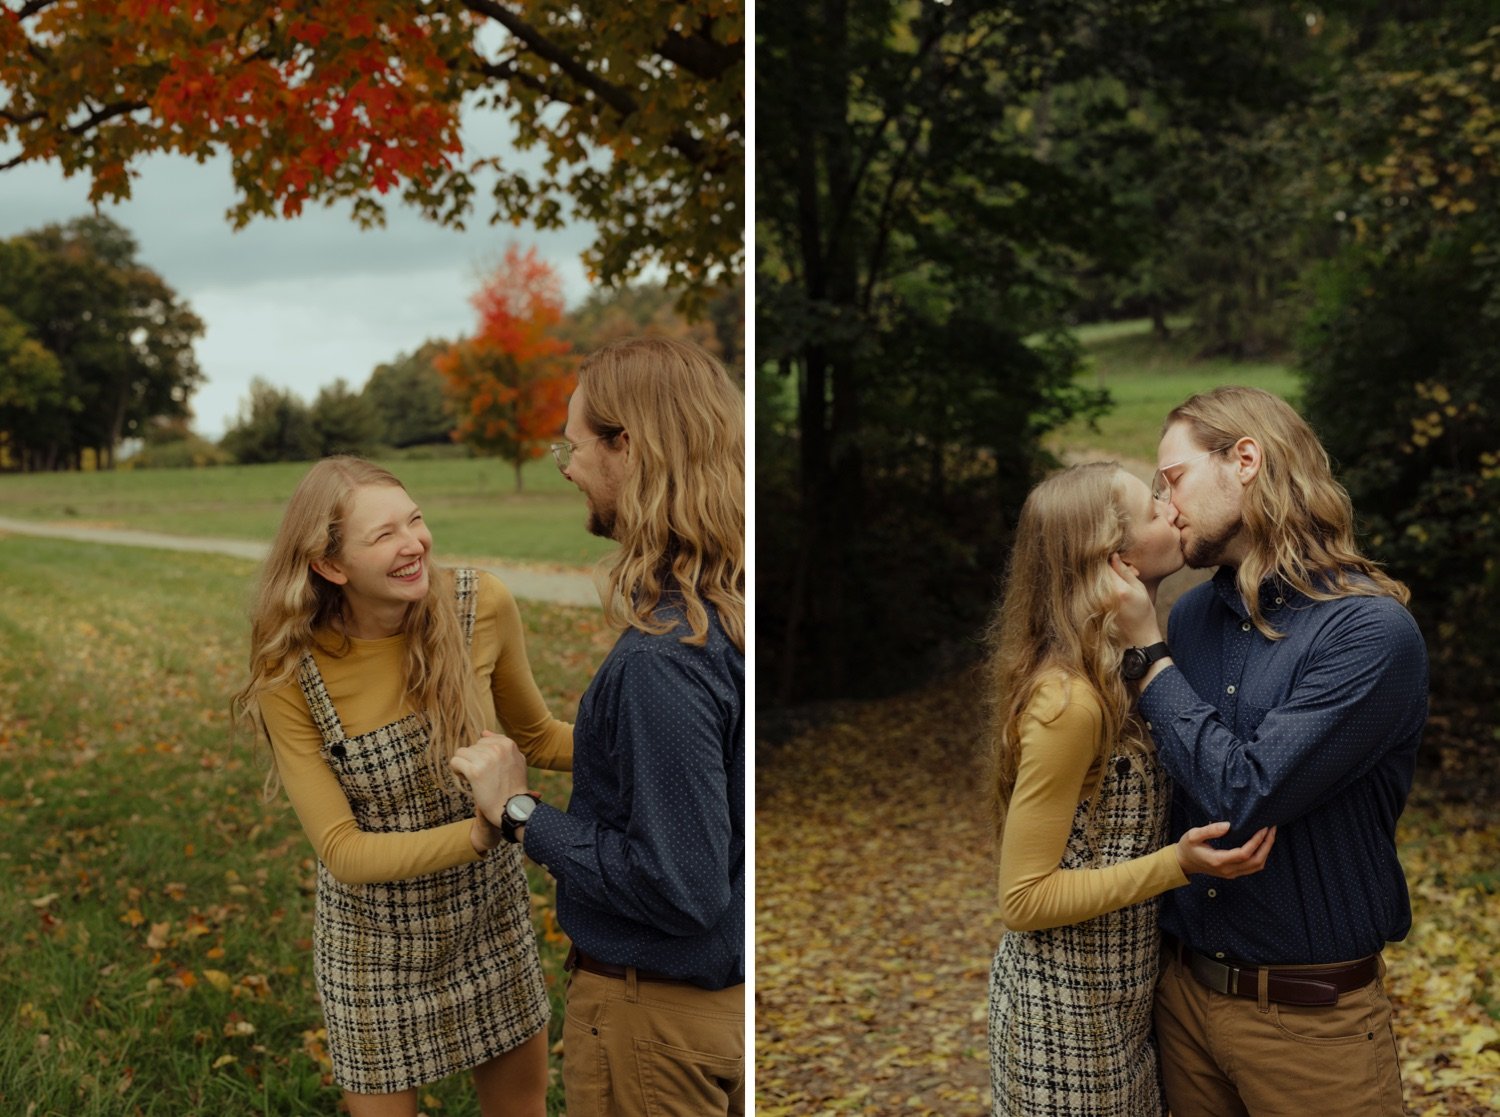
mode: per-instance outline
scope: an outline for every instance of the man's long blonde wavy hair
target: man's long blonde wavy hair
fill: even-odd
[[[1409,590],[1360,553],[1355,539],[1352,503],[1345,489],[1333,476],[1330,458],[1307,422],[1286,401],[1261,389],[1227,385],[1189,398],[1166,417],[1163,434],[1176,423],[1185,423],[1194,441],[1203,448],[1232,446],[1246,436],[1260,445],[1262,462],[1258,475],[1243,491],[1242,516],[1250,551],[1237,569],[1237,585],[1256,628],[1272,641],[1282,637],[1265,616],[1260,601],[1260,585],[1272,575],[1312,600],[1329,600],[1346,596],[1391,596],[1404,605],[1409,601]]]
[[[343,527],[357,490],[366,486],[403,486],[391,473],[360,458],[341,456],[321,460],[307,472],[292,495],[261,571],[251,610],[249,679],[230,704],[235,721],[249,721],[258,740],[269,741],[259,697],[292,681],[304,656],[319,642],[327,653],[338,657],[349,652],[343,590],[311,569],[313,561],[340,558],[344,542]],[[449,778],[447,763],[458,747],[472,742],[484,728],[484,716],[456,608],[453,571],[430,566],[429,591],[423,600],[408,606],[403,628],[407,638],[404,667],[405,694],[411,707],[425,717],[429,730],[428,759],[438,782]],[[273,755],[265,790],[269,796],[280,786]]]
[[[664,594],[678,595],[690,632],[682,642],[701,646],[707,639],[708,619],[704,601],[713,603],[727,637],[742,651],[745,644],[745,531],[744,398],[719,362],[696,344],[663,337],[642,337],[611,343],[589,355],[578,370],[578,387],[584,399],[583,420],[592,433],[618,445],[620,431],[627,433],[633,461],[617,497],[615,536],[620,548],[602,562],[606,615],[612,624],[661,635],[673,626],[656,615]]]
[[[1016,780],[1022,729],[1042,684],[1062,678],[1069,702],[1075,686],[1094,693],[1103,713],[1102,740],[1148,747],[1120,671],[1125,641],[1117,623],[1118,597],[1108,559],[1132,544],[1131,521],[1125,502],[1124,473],[1116,463],[1089,463],[1064,470],[1039,483],[1028,496],[1019,515],[1002,598],[987,634],[985,763],[995,838],[999,840]]]

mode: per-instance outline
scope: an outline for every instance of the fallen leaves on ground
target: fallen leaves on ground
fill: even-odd
[[[988,1114],[987,976],[1002,927],[996,913],[995,866],[976,759],[979,683],[966,676],[912,695],[878,702],[840,704],[777,740],[758,743],[756,781],[756,1113],[761,1116]],[[1416,1117],[1475,1117],[1500,1111],[1500,984],[1494,959],[1500,946],[1500,841],[1487,780],[1467,780],[1468,797],[1438,790],[1424,757],[1423,773],[1400,827],[1402,854],[1413,896],[1414,926],[1408,939],[1386,951],[1407,1105]],[[1479,746],[1469,748],[1470,763],[1496,765]]]
[[[987,1108],[986,980],[1000,928],[995,910],[991,847],[975,776],[970,709],[975,691],[958,686],[904,699],[849,706],[842,717],[780,744],[758,748],[756,807],[756,1112],[761,1117],[795,1114],[973,1114]]]

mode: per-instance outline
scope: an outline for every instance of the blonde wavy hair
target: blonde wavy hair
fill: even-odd
[[[313,561],[339,559],[343,545],[343,527],[358,489],[368,486],[405,486],[385,469],[355,457],[339,456],[318,461],[302,478],[290,500],[262,568],[252,606],[248,681],[230,703],[235,723],[249,722],[258,741],[270,742],[258,700],[292,681],[303,658],[316,646],[337,658],[352,649],[346,626],[344,591],[312,569]],[[426,719],[429,730],[428,760],[439,782],[451,778],[446,764],[458,747],[472,742],[485,727],[483,709],[472,673],[455,602],[454,572],[433,566],[427,596],[408,606],[403,626],[407,639],[404,666],[405,694],[411,706]],[[273,753],[264,792],[273,795],[280,784]]]
[[[1268,621],[1261,608],[1259,586],[1273,575],[1311,600],[1330,600],[1346,596],[1390,596],[1405,605],[1411,597],[1406,586],[1383,572],[1378,564],[1360,553],[1355,539],[1352,503],[1345,488],[1334,478],[1328,454],[1307,422],[1284,400],[1264,390],[1239,386],[1226,386],[1195,395],[1169,413],[1162,427],[1163,434],[1177,423],[1185,423],[1194,441],[1202,447],[1231,447],[1243,437],[1253,438],[1260,445],[1262,462],[1257,477],[1243,490],[1242,517],[1250,551],[1237,569],[1237,586],[1257,629],[1270,640],[1283,636]]]
[[[1122,470],[1115,462],[1081,464],[1054,474],[1036,486],[1027,497],[1018,520],[1002,597],[987,633],[988,656],[985,667],[987,720],[984,757],[995,839],[999,840],[1015,784],[1023,725],[1043,683],[1063,678],[1065,699],[1058,716],[1072,699],[1072,687],[1084,687],[1096,697],[1103,713],[1103,739],[1143,750],[1149,741],[1135,714],[1120,669],[1126,643],[1117,623],[1118,598],[1108,561],[1112,553],[1130,549],[1133,539]]]
[[[743,651],[745,640],[745,483],[744,398],[721,364],[702,348],[690,342],[655,336],[620,340],[591,353],[580,366],[577,383],[584,402],[582,418],[588,428],[614,445],[625,431],[635,460],[618,493],[614,537],[621,546],[601,564],[606,615],[612,624],[660,635],[671,630],[673,623],[655,616],[664,593],[679,595],[690,633],[681,642],[702,646],[707,639],[708,619],[704,601],[714,604],[727,637]]]

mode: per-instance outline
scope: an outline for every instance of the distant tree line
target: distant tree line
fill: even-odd
[[[138,439],[141,448],[128,462],[134,468],[309,460],[333,453],[373,454],[460,445],[473,453],[499,456],[517,466],[541,454],[563,426],[575,355],[617,336],[655,331],[693,337],[743,374],[743,285],[710,292],[695,304],[703,311],[696,322],[683,317],[679,298],[660,284],[596,291],[574,311],[565,311],[554,271],[533,252],[510,251],[473,298],[479,318],[474,336],[453,341],[435,339],[376,368],[358,390],[342,379],[322,388],[310,402],[261,378],[254,381],[234,423],[216,444],[192,430],[191,397],[205,379],[191,349],[204,327],[159,275],[135,261],[136,245],[128,232],[106,217],[92,216],[0,241],[0,468],[29,471],[112,467],[122,442]]]
[[[957,0],[950,3],[798,6],[757,29],[757,471],[760,694],[770,703],[888,692],[972,656],[999,583],[1014,515],[1028,487],[1052,465],[1042,440],[1057,425],[1108,405],[1084,378],[1070,326],[1111,317],[1149,317],[1161,334],[1183,327],[1198,354],[1275,355],[1302,372],[1304,409],[1327,443],[1355,500],[1367,547],[1414,588],[1414,609],[1434,651],[1434,691],[1478,715],[1500,705],[1500,678],[1491,669],[1500,639],[1500,306],[1500,37],[1490,3],[1222,3],[1217,0],[1036,0],[1023,5]]]

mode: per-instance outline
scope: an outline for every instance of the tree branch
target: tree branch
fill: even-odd
[[[494,0],[461,0],[466,8],[498,22],[525,44],[537,56],[554,64],[577,83],[593,93],[623,116],[627,116],[637,108],[637,104],[627,91],[602,79],[531,25]]]
[[[99,109],[84,120],[67,128],[68,134],[79,135],[110,119],[141,109],[149,107],[149,102],[141,101],[123,101],[107,105]]]
[[[557,102],[577,107],[584,107],[576,95],[570,95],[570,91],[555,84],[546,82],[521,70],[512,62],[493,63],[476,54],[478,71],[493,80],[516,82]],[[693,165],[701,165],[708,161],[702,144],[682,128],[673,131],[667,138],[667,145],[674,149]],[[628,107],[606,101],[624,117],[628,117],[638,106],[630,96],[619,90],[621,102]]]
[[[718,79],[730,68],[743,60],[743,44],[728,45],[715,42],[707,32],[709,21],[705,20],[699,32],[688,37],[671,31],[655,49],[664,58],[696,76],[710,80]]]

